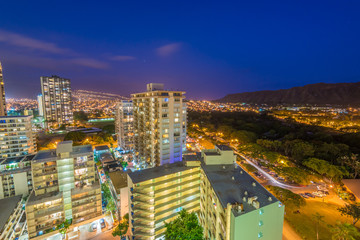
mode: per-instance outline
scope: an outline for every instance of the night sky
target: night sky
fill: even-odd
[[[3,66],[5,86],[7,97],[35,97],[40,91],[40,76],[57,75],[72,79],[72,89],[81,89],[101,91],[127,95],[134,92],[144,91],[148,82],[163,82],[168,89],[186,91],[189,99],[217,99],[229,93],[286,88],[320,82],[360,82],[360,1],[248,1],[244,2],[202,1],[55,1],[2,1],[0,5],[0,60]]]

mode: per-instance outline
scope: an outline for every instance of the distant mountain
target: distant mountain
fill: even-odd
[[[101,92],[92,91],[86,90],[74,90],[72,96],[74,98],[79,100],[83,99],[83,100],[87,99],[88,100],[115,100],[113,101],[120,100],[127,100],[130,98],[116,94]]]
[[[229,94],[222,98],[214,101],[217,102],[241,102],[253,104],[267,104],[271,105],[280,104],[300,104],[321,105],[325,105],[329,104],[333,105],[352,106],[360,106],[360,82],[355,83],[339,83],[333,84],[323,83],[311,84],[300,87],[294,87],[289,89],[285,89],[270,91],[271,90],[239,93],[233,94]]]

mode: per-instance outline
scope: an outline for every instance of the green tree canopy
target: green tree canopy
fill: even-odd
[[[335,226],[331,226],[332,240],[353,240],[360,239],[360,234],[357,229],[357,228],[350,224],[346,223],[342,223],[339,221],[338,221]]]
[[[112,234],[114,237],[118,236],[123,237],[127,233],[129,226],[129,216],[127,213],[122,220],[114,230],[113,230]]]
[[[355,203],[356,204],[347,204],[343,207],[338,208],[338,211],[340,211],[341,215],[344,215],[352,218],[353,220],[353,225],[354,225],[359,221],[360,217],[360,205]]]
[[[84,122],[88,121],[88,115],[83,111],[75,111],[73,114],[74,120],[77,121]]]
[[[204,239],[203,234],[203,229],[199,224],[196,214],[194,212],[190,213],[189,213],[184,209],[179,212],[179,217],[177,218],[173,221],[169,223],[165,223],[166,228],[165,237],[166,240],[181,239],[203,240]]]
[[[280,187],[268,185],[266,188],[275,195],[276,199],[277,198],[288,207],[291,208],[299,208],[306,205],[306,203],[305,199],[300,196],[301,195],[296,194],[291,191]]]
[[[86,136],[85,135],[83,132],[75,131],[71,131],[73,132],[68,132],[65,136],[64,140],[67,141],[67,140],[71,140],[75,142],[80,142],[84,140]]]

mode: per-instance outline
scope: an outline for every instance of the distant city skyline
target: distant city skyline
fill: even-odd
[[[184,90],[190,99],[218,99],[229,93],[233,93],[262,90],[274,90],[321,82],[331,83],[360,81],[359,55],[360,51],[359,41],[360,35],[359,29],[360,17],[357,12],[360,2],[350,2],[346,3],[335,1],[305,3],[301,2],[274,2],[262,1],[254,3],[203,3],[183,2],[177,5],[170,2],[157,2],[155,7],[154,2],[116,2],[104,5],[75,3],[68,1],[57,3],[44,2],[8,1],[1,4],[4,10],[0,16],[0,59],[2,63],[7,97],[30,97],[35,99],[40,90],[39,80],[41,76],[58,75],[72,80],[72,88],[107,92],[128,96],[132,93],[144,91],[145,84],[149,82],[162,82],[171,90]]]

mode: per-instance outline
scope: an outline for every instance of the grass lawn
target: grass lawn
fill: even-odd
[[[345,217],[340,214],[337,209],[339,205],[311,200],[306,200],[307,205],[300,209],[300,214],[294,214],[292,210],[287,210],[286,213],[285,218],[294,229],[298,233],[300,237],[307,240],[310,239],[316,239],[316,222],[312,219],[312,215],[317,212],[324,217],[324,223],[320,223],[319,228],[319,239],[323,240],[327,240],[331,239],[331,234],[330,229],[327,225],[329,224],[334,225],[338,219],[342,222],[352,223],[352,218]],[[356,225],[359,229],[360,226],[359,221]]]

